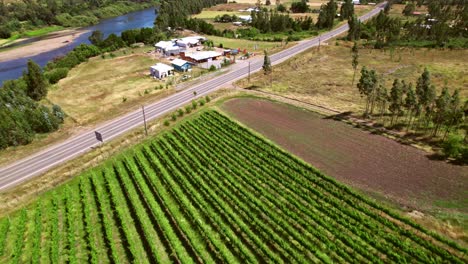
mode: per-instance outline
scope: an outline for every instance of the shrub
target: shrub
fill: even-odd
[[[52,112],[53,114],[57,119],[60,123],[63,123],[65,116],[65,114],[59,105],[54,104],[52,108]]]
[[[177,109],[179,110],[177,112],[179,117],[182,117],[184,113],[185,112],[181,109]]]
[[[191,112],[192,108],[191,110],[191,106],[186,106],[185,109],[185,111],[187,114]]]
[[[57,68],[52,70],[51,70],[44,73],[45,76],[48,80],[50,84],[54,84],[58,82],[61,79],[65,78],[68,74],[69,69],[67,68]]]
[[[197,102],[196,101],[192,101],[192,108],[195,110],[197,107]]]
[[[211,65],[209,69],[210,72],[213,72],[217,70],[217,69],[215,65]]]
[[[456,135],[450,135],[447,140],[443,143],[442,147],[444,154],[448,157],[457,159],[460,158],[463,151],[463,148],[465,148],[462,136]]]
[[[205,98],[205,99],[207,103],[211,101],[209,100],[211,100],[209,96],[207,95]]]
[[[170,124],[169,120],[165,120],[163,124],[165,125],[163,126],[169,126]]]
[[[122,100],[122,102],[126,102],[127,101],[127,97],[123,97]]]
[[[176,121],[177,117],[176,114],[172,114],[171,119],[172,121]]]

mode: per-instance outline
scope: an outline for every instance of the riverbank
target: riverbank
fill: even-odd
[[[60,48],[68,45],[83,34],[89,32],[89,30],[79,29],[68,29],[48,34],[47,36],[40,40],[25,45],[2,51],[0,51],[0,62],[5,61],[27,57],[34,56],[46,52]]]

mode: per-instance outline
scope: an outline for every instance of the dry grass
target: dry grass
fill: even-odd
[[[243,39],[236,39],[228,38],[213,36],[206,36],[213,41],[215,46],[219,46],[221,42],[225,48],[238,49],[244,50],[245,49],[250,52],[263,53],[263,50],[267,50],[270,52],[276,52],[280,50],[286,48],[280,44],[282,43],[270,42],[254,41]]]
[[[321,47],[320,51],[314,48],[277,66],[273,67],[273,86],[269,86],[269,77],[265,76],[260,72],[253,75],[250,84],[245,80],[241,80],[236,84],[243,88],[250,87],[284,95],[308,102],[317,104],[341,111],[362,111],[364,106],[357,89],[355,85],[352,87],[353,70],[351,66],[351,56],[350,51],[351,43],[339,41],[339,46],[331,45]],[[394,51],[386,50],[376,50],[360,48],[359,69],[364,65],[375,70],[382,75],[389,89],[394,79],[398,78],[415,83],[425,67],[429,69],[432,75],[432,80],[439,90],[446,84],[452,90],[457,88],[461,89],[461,94],[463,98],[468,98],[468,63],[466,59],[468,55],[468,51],[462,50],[395,49]],[[359,70],[358,70],[355,83],[359,80]]]
[[[98,121],[103,119],[102,114],[106,113],[105,119],[116,114],[113,113],[120,113],[122,109],[128,110],[129,106],[141,103],[151,97],[166,95],[171,92],[165,89],[159,90],[153,89],[165,83],[149,77],[149,67],[155,64],[155,60],[143,54],[132,54],[127,56],[119,57],[112,59],[103,59],[99,57],[94,58],[87,62],[82,64],[70,71],[69,76],[61,81],[53,90],[49,92],[48,99],[52,102],[61,106],[66,113],[80,124],[84,125]],[[151,93],[145,97],[145,90]],[[125,97],[127,102],[123,102]]]
[[[193,15],[194,18],[215,20],[213,19],[217,16],[221,16],[225,14],[227,14],[231,16],[234,15],[238,16],[243,15],[249,15],[249,13],[233,11],[218,11],[208,10],[204,10],[199,14]]]

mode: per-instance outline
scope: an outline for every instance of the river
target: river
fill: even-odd
[[[99,30],[104,33],[104,38],[113,33],[119,35],[125,30],[146,27],[152,27],[155,19],[155,12],[154,8],[149,8],[143,10],[112,18],[101,20],[100,23],[83,29],[90,31],[84,34],[83,34],[67,45],[57,49],[46,52],[33,56],[0,62],[0,87],[4,81],[20,77],[26,68],[27,61],[30,59],[42,66],[46,66],[47,62],[58,56],[64,55],[70,51],[75,47],[83,43],[89,44],[88,38],[91,34],[92,31]]]

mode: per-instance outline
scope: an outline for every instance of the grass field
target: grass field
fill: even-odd
[[[466,249],[434,233],[356,193],[214,111],[206,111],[196,118],[180,124],[175,129],[129,151],[48,194],[32,205],[0,220],[0,262],[105,263],[166,263],[170,262],[193,263],[237,263],[284,262],[288,263],[343,262],[373,263],[380,262],[439,262],[462,263],[466,261]]]
[[[102,113],[106,113],[106,118],[140,103],[156,96],[167,95],[173,89],[167,90],[163,81],[155,80],[149,76],[149,67],[157,62],[154,59],[141,53],[137,52],[134,54],[129,54],[114,58],[107,58],[103,59],[100,57],[92,58],[87,62],[83,63],[71,70],[67,78],[60,81],[48,94],[48,99],[52,102],[61,106],[66,113],[76,121],[81,124],[87,124],[102,120]],[[162,89],[158,88],[161,84],[164,88]]]
[[[426,66],[431,73],[432,81],[440,91],[445,84],[451,90],[460,89],[462,98],[468,98],[468,63],[466,59],[468,55],[468,50],[409,49],[405,48],[390,50],[376,50],[363,48],[359,49],[359,68],[354,86],[351,86],[353,75],[353,70],[351,64],[351,43],[339,41],[337,47],[333,41],[327,46],[322,46],[319,52],[316,47],[277,66],[273,67],[272,84],[270,88],[269,77],[260,72],[253,75],[249,84],[247,80],[242,80],[237,83],[240,87],[259,89],[284,95],[308,102],[317,104],[341,111],[347,111],[362,112],[365,105],[359,94],[356,84],[360,78],[359,71],[362,66],[376,70],[384,80],[388,90],[396,77],[415,84]]]

